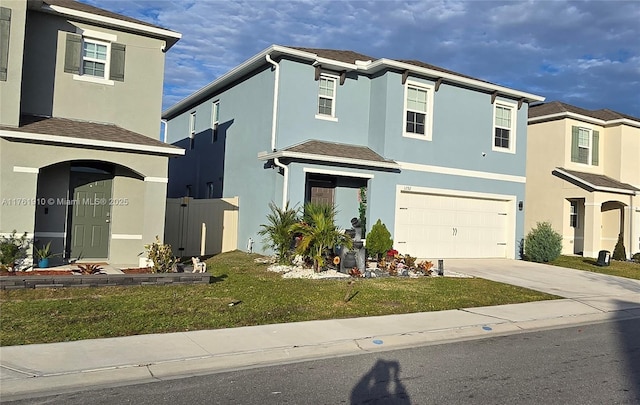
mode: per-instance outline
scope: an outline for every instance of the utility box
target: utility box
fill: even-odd
[[[598,256],[597,263],[595,263],[599,266],[609,266],[610,264],[610,252],[606,250],[600,250]]]

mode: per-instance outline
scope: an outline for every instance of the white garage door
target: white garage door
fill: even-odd
[[[508,229],[510,211],[508,201],[429,194],[400,191],[398,197],[394,245],[401,253],[428,259],[449,258],[500,258],[507,257],[507,243],[510,237]]]

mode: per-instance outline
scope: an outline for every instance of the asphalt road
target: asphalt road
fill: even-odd
[[[516,404],[640,404],[640,319],[634,319],[476,340],[276,366],[207,375],[140,385],[117,387],[11,402],[15,404],[197,404]]]

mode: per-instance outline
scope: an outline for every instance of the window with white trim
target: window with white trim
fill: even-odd
[[[212,104],[212,142],[216,142],[218,137],[219,114],[219,101],[214,101]]]
[[[573,126],[571,136],[571,162],[589,165],[598,166],[599,162],[599,131],[583,127]]]
[[[92,76],[104,79],[109,76],[109,61],[107,57],[110,50],[110,43],[95,40],[87,38],[83,38],[82,66],[81,74]]]
[[[570,226],[574,228],[578,228],[578,202],[576,201],[570,201]]]
[[[496,101],[494,104],[493,115],[493,138],[492,149],[496,151],[508,152],[515,153],[516,136],[516,120],[517,108],[515,104]]]
[[[319,79],[318,102],[317,117],[321,118],[324,117],[328,117],[335,118],[336,85],[337,81],[337,78],[323,74],[321,74]]]
[[[407,82],[405,86],[404,115],[403,125],[404,129],[404,136],[412,137],[422,139],[431,139],[432,116],[433,92],[433,87],[413,82]]]
[[[114,81],[124,81],[125,71],[125,61],[126,45],[115,42],[118,36],[98,31],[78,29],[78,33],[66,32],[66,43],[64,61],[64,72],[74,74],[73,79],[105,84],[114,85]]]

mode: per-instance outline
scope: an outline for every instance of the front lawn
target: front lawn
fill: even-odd
[[[358,279],[349,295],[351,299],[346,302],[350,279],[334,280],[283,279],[279,274],[266,271],[267,265],[253,262],[257,256],[235,251],[219,255],[207,261],[207,269],[216,277],[210,285],[196,285],[13,290],[0,292],[0,345],[18,345],[144,334],[173,332],[312,320],[408,313],[517,303],[558,298],[547,294],[481,279],[443,278],[398,278]]]
[[[561,256],[548,264],[569,268],[605,274],[610,275],[623,277],[640,280],[640,263],[611,260],[609,266],[596,266],[596,259],[586,258],[579,256]]]

